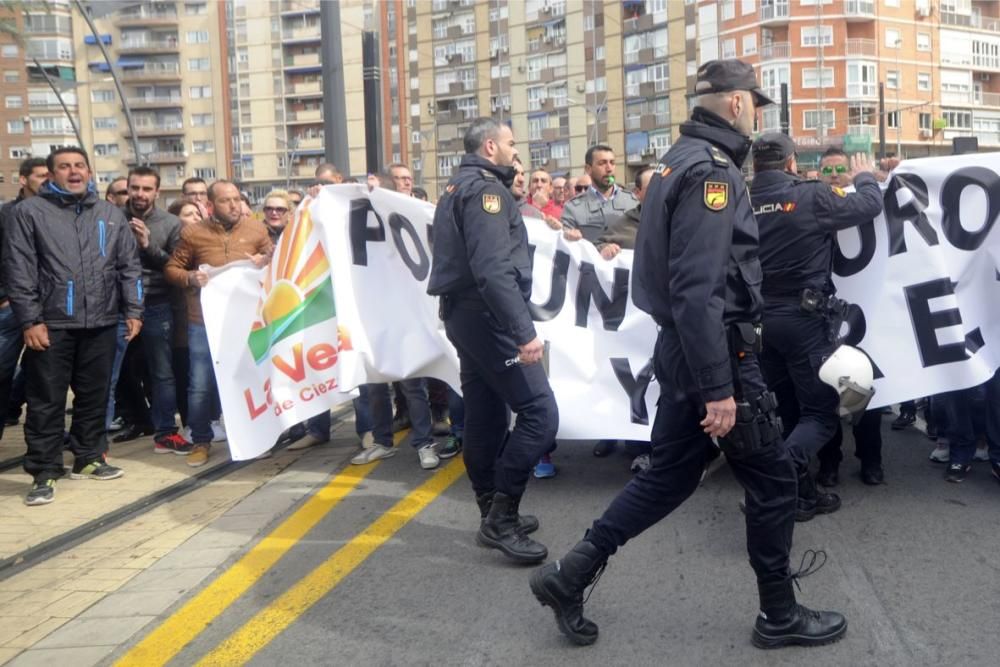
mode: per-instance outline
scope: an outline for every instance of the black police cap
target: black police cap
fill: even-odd
[[[739,90],[747,90],[753,94],[755,103],[758,107],[774,104],[773,100],[766,96],[760,88],[752,65],[736,59],[727,59],[723,60],[713,60],[703,64],[697,71],[697,78],[693,95],[698,95]]]
[[[752,153],[754,161],[761,162],[781,162],[796,153],[796,146],[792,139],[783,133],[779,132],[764,133],[752,143]]]

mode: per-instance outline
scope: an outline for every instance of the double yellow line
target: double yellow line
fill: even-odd
[[[234,565],[177,611],[115,663],[116,667],[148,667],[165,665],[255,583],[379,464],[349,468],[334,478],[319,492],[254,547]],[[199,665],[232,665],[245,663],[333,588],[460,477],[465,473],[461,458],[451,462],[410,493],[296,584],[266,607],[199,661]]]

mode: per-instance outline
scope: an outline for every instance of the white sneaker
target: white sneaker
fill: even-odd
[[[316,445],[323,444],[329,441],[328,439],[322,439],[314,435],[307,433],[304,437],[290,444],[286,449],[290,451],[302,450]]]
[[[190,426],[185,426],[180,432],[183,438],[188,442],[193,442],[191,435],[191,430]]]
[[[426,470],[436,469],[440,463],[440,459],[437,454],[436,449],[434,444],[430,444],[418,449],[418,455],[421,467]]]
[[[370,430],[361,434],[361,445],[363,449],[370,449],[375,445],[373,434]]]
[[[989,456],[988,449],[986,446],[977,447],[977,448],[973,458],[974,461],[990,461]]]
[[[379,444],[374,444],[371,448],[363,450],[350,460],[351,464],[358,465],[362,465],[373,462],[377,460],[391,457],[395,455],[397,451],[395,447],[389,447]]]
[[[213,434],[211,442],[222,442],[227,440],[227,436],[225,428],[221,420],[213,421],[211,423]]]
[[[948,445],[944,445],[939,442],[936,447],[929,456],[929,459],[934,462],[943,463],[948,463],[950,460],[950,448]]]

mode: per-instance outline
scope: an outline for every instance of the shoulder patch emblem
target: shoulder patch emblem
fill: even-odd
[[[706,181],[704,184],[704,203],[707,208],[714,211],[719,211],[724,209],[728,204],[728,183],[715,181]]]
[[[485,212],[492,214],[498,214],[501,210],[501,200],[499,195],[493,194],[483,194],[482,199],[482,207]]]
[[[672,171],[672,168],[664,164],[660,163],[655,168],[653,172],[663,178],[667,177]]]
[[[831,186],[832,191],[839,197],[845,198],[847,194],[845,190],[839,187],[835,186]]]
[[[727,159],[717,147],[711,145],[710,150],[714,162],[721,166],[728,166],[729,162]]]

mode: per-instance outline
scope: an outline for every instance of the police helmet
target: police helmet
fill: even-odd
[[[821,381],[837,390],[840,397],[838,411],[841,417],[856,423],[864,412],[875,394],[873,365],[865,353],[854,347],[846,345],[840,345],[824,362],[818,371]]]

